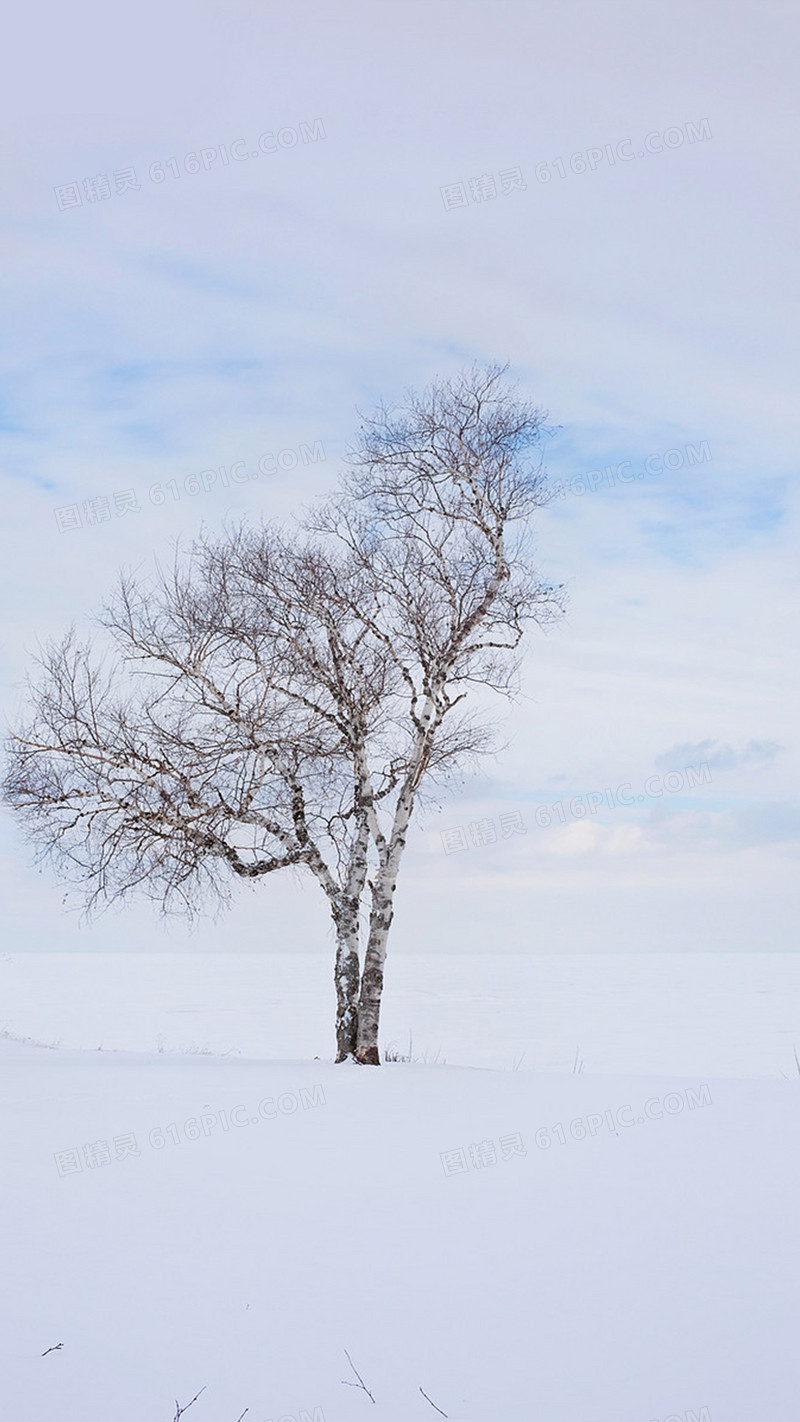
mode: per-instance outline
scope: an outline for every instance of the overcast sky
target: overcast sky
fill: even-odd
[[[603,951],[795,950],[800,812],[797,778],[797,5],[778,3],[536,3],[532,0],[393,0],[279,5],[243,1],[29,7],[7,19],[3,61],[2,449],[5,623],[1,677],[10,716],[35,643],[87,619],[123,564],[147,565],[176,539],[245,512],[283,518],[332,484],[359,409],[477,359],[508,360],[523,393],[550,410],[547,462],[565,494],[539,520],[542,568],[570,587],[569,619],[546,636],[532,633],[523,696],[505,721],[506,750],[421,822],[404,867],[393,950]],[[14,950],[154,947],[212,951],[328,948],[327,908],[313,883],[263,882],[219,922],[161,932],[150,908],[128,908],[83,928],[48,871],[38,872],[6,816],[0,840],[3,897]]]

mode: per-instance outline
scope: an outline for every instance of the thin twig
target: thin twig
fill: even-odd
[[[206,1385],[204,1385],[194,1397],[185,1406],[181,1407],[181,1406],[176,1398],[176,1412],[173,1422],[179,1422],[182,1415],[197,1401],[199,1397],[206,1389]]]
[[[363,1389],[372,1402],[375,1403],[375,1398],[364,1382],[354,1365],[348,1351],[345,1349],[345,1354],[352,1369],[358,1381],[356,1384],[347,1380],[342,1380],[342,1384]]]
[[[46,1356],[49,1352],[60,1350],[65,1345],[61,1341],[58,1345],[53,1345],[41,1354],[42,1357]]]
[[[248,1411],[249,1411],[249,1407],[244,1409],[244,1411],[240,1415],[236,1422],[242,1422],[242,1420],[245,1416]]]
[[[429,1402],[432,1407],[444,1417],[449,1415],[445,1413],[435,1404],[432,1401],[420,1386],[419,1390],[423,1397]]]

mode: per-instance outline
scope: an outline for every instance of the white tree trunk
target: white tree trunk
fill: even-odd
[[[381,999],[383,987],[387,939],[393,915],[392,894],[377,884],[373,896],[373,907],[370,917],[370,927],[358,1003],[356,1059],[361,1064],[380,1065],[378,1041]]]
[[[342,1062],[355,1057],[357,1048],[358,1004],[360,976],[358,904],[342,906],[338,914],[334,914],[337,935],[334,979],[336,990],[336,1028],[337,1062]]]
[[[408,827],[413,809],[414,793],[412,786],[408,782],[399,799],[388,853],[372,887],[372,903],[368,939],[361,981],[358,1008],[358,1029],[356,1059],[360,1064],[380,1065],[378,1037],[387,943],[394,912],[394,895]]]
[[[341,892],[330,897],[331,909],[336,929],[336,955],[334,976],[337,998],[336,1030],[337,1052],[336,1061],[341,1062],[355,1058],[357,1053],[358,1009],[360,982],[360,905],[366,879],[370,836],[368,817],[362,814],[355,839],[351,849],[346,880]]]

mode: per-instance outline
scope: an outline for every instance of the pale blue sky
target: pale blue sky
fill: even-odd
[[[795,949],[800,811],[797,778],[797,556],[796,7],[780,3],[476,3],[472,0],[322,4],[145,4],[131,18],[99,4],[29,8],[11,19],[0,92],[4,115],[0,440],[5,540],[2,681],[10,714],[33,646],[91,612],[122,563],[138,565],[233,512],[285,516],[332,483],[358,409],[476,359],[508,359],[524,391],[551,411],[548,463],[559,482],[621,464],[630,476],[560,500],[540,519],[542,566],[571,587],[570,620],[545,639],[533,635],[524,696],[507,721],[508,749],[421,825],[404,872],[395,947],[486,947],[542,950]],[[580,819],[445,855],[440,830],[609,786],[642,783],[687,747],[706,747],[714,784]],[[61,915],[62,890],[30,867],[5,819],[0,864],[16,949],[150,945],[154,922],[147,908],[82,929]],[[163,945],[202,948],[325,946],[328,928],[314,889],[274,883],[242,895],[233,915],[188,936],[174,927]],[[297,467],[190,496],[185,476],[293,450]],[[55,510],[135,488],[141,511],[59,533]],[[77,183],[82,204],[61,210],[54,188]],[[89,202],[83,179],[107,178],[112,196]],[[173,479],[182,493],[155,506],[148,491]],[[493,180],[497,196],[474,202],[470,180]],[[140,189],[115,193],[116,175],[133,167]],[[209,170],[187,171],[187,156],[204,151]],[[320,442],[327,456],[304,462],[297,452]]]

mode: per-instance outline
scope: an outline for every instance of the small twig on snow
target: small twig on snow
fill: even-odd
[[[422,1395],[438,1413],[444,1417],[449,1416],[440,1409],[437,1405],[433,1403],[429,1396],[425,1392],[420,1385],[419,1390]]]
[[[244,1411],[240,1415],[236,1422],[242,1422],[242,1420],[245,1416],[248,1411],[249,1411],[249,1407],[244,1409]]]
[[[199,1397],[206,1389],[206,1385],[204,1385],[194,1397],[183,1407],[179,1404],[176,1398],[176,1412],[173,1422],[179,1422],[182,1415],[196,1402]]]
[[[53,1345],[41,1354],[42,1357],[46,1356],[49,1352],[60,1350],[65,1345],[61,1341],[58,1345]]]
[[[342,1380],[342,1384],[363,1389],[372,1402],[375,1403],[375,1399],[371,1392],[367,1387],[354,1365],[348,1351],[345,1349],[345,1354],[352,1369],[358,1381],[356,1384],[347,1380]]]

